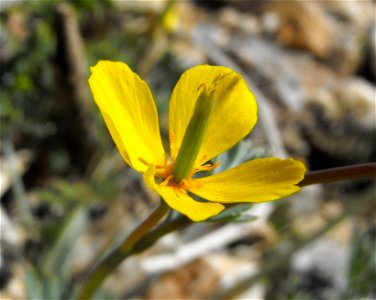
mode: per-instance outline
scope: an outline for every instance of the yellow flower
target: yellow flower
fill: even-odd
[[[297,184],[302,180],[306,169],[301,162],[291,159],[267,158],[252,160],[218,174],[199,178],[192,177],[195,173],[218,167],[207,162],[234,146],[250,132],[257,120],[257,107],[255,99],[240,75],[227,67],[203,65],[194,67],[186,71],[181,77],[174,88],[169,105],[169,120],[170,156],[166,154],[161,142],[157,110],[150,91],[147,84],[125,64],[120,62],[100,61],[91,70],[92,74],[89,81],[93,95],[114,141],[124,160],[137,171],[142,173],[146,184],[161,196],[170,207],[189,217],[192,221],[201,221],[218,214],[225,208],[221,203],[259,202],[275,200],[299,191]],[[208,202],[197,201],[189,194],[199,195]]]

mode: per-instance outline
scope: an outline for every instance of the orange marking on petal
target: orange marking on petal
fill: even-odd
[[[182,188],[185,188],[183,189],[188,190],[193,187],[198,188],[199,188],[203,185],[201,184],[196,182],[190,179],[186,180],[184,180],[180,183]]]
[[[202,87],[205,89],[207,89],[205,83],[203,83],[199,85],[197,89],[198,92]]]
[[[145,165],[148,166],[151,164],[147,162],[147,161],[140,157],[138,157],[138,160]]]

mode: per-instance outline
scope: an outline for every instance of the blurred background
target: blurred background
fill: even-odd
[[[101,255],[125,236],[156,207],[159,198],[145,187],[140,176],[127,166],[118,153],[94,103],[87,82],[91,66],[104,59],[125,62],[149,84],[158,107],[162,136],[167,137],[167,117],[169,96],[181,73],[188,68],[198,64],[226,65],[241,73],[257,97],[259,108],[259,123],[250,135],[233,150],[219,158],[222,168],[234,166],[247,159],[270,156],[290,156],[304,161],[311,170],[375,161],[375,129],[376,37],[375,2],[370,0],[336,1],[238,1],[234,0],[192,1],[39,0],[31,1],[2,0],[0,4],[1,33],[0,38],[0,128],[1,132],[0,173],[1,217],[0,299],[68,299],[85,272]],[[361,180],[308,187],[291,197],[272,203],[238,206],[233,215],[218,222],[200,223],[168,235],[142,254],[131,258],[121,265],[99,290],[96,299],[204,299],[221,290],[229,290],[243,280],[244,286],[233,289],[232,296],[245,299],[376,299],[376,266],[375,181]]]

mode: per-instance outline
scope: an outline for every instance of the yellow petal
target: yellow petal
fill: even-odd
[[[303,179],[306,168],[301,162],[291,159],[265,158],[263,159],[258,159],[246,162],[236,167],[214,175],[197,179],[192,179],[188,190],[193,193],[211,201],[223,203],[250,202],[261,202],[274,200],[295,193],[301,189],[295,185]]]
[[[218,203],[207,203],[199,202],[190,197],[184,189],[172,186],[164,186],[156,183],[154,179],[154,167],[150,167],[144,174],[144,179],[147,185],[160,195],[168,205],[172,208],[185,215],[189,218],[194,221],[203,221],[211,217],[216,215],[221,212],[224,208],[224,206]]]
[[[257,120],[257,107],[255,99],[253,95],[248,88],[245,82],[239,74],[226,67],[217,66],[202,65],[190,69],[183,74],[174,88],[171,98],[169,109],[169,126],[172,138],[171,145],[172,158],[175,159],[183,139],[185,131],[192,116],[196,102],[203,89],[198,89],[203,86],[214,91],[214,98],[217,103],[212,113],[206,136],[196,161],[196,166],[201,164],[215,157],[233,146],[248,134],[255,124]]]
[[[140,172],[144,172],[147,168],[147,164],[160,165],[164,165],[165,153],[162,144],[159,130],[158,113],[150,91],[146,83],[125,64],[120,62],[100,61],[97,65],[91,68],[91,75],[89,79],[89,84],[93,94],[94,99],[102,114],[106,124],[117,147],[126,162],[132,167]]]

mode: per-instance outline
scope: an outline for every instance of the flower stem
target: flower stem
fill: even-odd
[[[376,177],[376,163],[370,163],[366,164],[363,164],[341,167],[315,171],[307,172],[304,179],[297,184],[301,187],[309,185],[322,183],[326,183],[345,180],[350,180],[366,178]]]
[[[135,253],[133,250],[138,241],[139,241],[161,220],[164,215],[168,212],[169,208],[162,199],[161,203],[157,209],[143,222],[124,240],[122,244],[115,248],[97,264],[93,268],[88,275],[86,280],[77,295],[76,299],[91,299],[97,289],[106,277],[126,258]]]
[[[136,243],[139,240],[153,227],[161,220],[164,215],[168,212],[169,208],[166,203],[162,200],[159,206],[142,224],[133,231],[123,243],[121,246],[121,251],[124,252],[129,252]]]
[[[149,247],[160,238],[165,235],[173,231],[179,230],[184,228],[193,223],[191,222],[193,221],[182,215],[177,218],[173,220],[164,223],[159,226],[155,229],[146,234],[146,235],[135,244],[132,250],[132,254],[136,254],[143,251]]]

